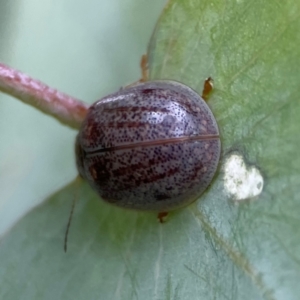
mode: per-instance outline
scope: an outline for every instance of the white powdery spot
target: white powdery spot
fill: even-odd
[[[227,192],[237,201],[246,200],[258,196],[261,192],[263,188],[264,181],[262,176],[260,172],[256,167],[252,166],[247,166],[242,156],[235,154],[231,154],[227,159],[225,163],[224,172],[224,185]]]

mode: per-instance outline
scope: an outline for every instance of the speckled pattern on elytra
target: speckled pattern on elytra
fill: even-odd
[[[172,81],[152,81],[129,87],[101,99],[92,105],[77,137],[76,144],[77,165],[80,175],[88,181],[104,200],[119,206],[140,210],[169,211],[187,205],[200,196],[210,183],[218,165],[221,148],[218,127],[214,117],[206,103],[195,91],[180,83]]]

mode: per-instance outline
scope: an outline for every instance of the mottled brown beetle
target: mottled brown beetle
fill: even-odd
[[[178,82],[161,80],[141,83],[120,90],[99,100],[90,107],[87,116],[83,122],[76,140],[76,151],[77,167],[80,174],[105,201],[121,207],[138,210],[164,212],[172,210],[188,205],[199,197],[210,183],[216,171],[219,160],[221,147],[217,123],[211,111],[204,100],[193,90],[187,86]],[[212,84],[208,78],[206,85]]]

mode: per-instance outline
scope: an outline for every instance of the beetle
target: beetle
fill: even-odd
[[[179,82],[167,80],[159,80],[140,83],[124,88],[97,101],[90,107],[77,136],[75,149],[76,155],[76,162],[79,173],[100,196],[103,200],[120,207],[145,211],[167,212],[188,205],[199,197],[209,185],[216,171],[219,161],[221,145],[217,123],[209,107],[199,94],[189,87]],[[208,84],[208,79],[203,94],[207,94]]]

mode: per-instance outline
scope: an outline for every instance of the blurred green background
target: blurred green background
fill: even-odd
[[[24,72],[64,92],[90,103],[120,87],[135,81],[140,77],[139,63],[141,55],[146,52],[148,42],[156,22],[167,0],[71,0],[0,0],[0,61]],[[77,174],[74,162],[73,144],[76,132],[60,124],[55,120],[26,105],[11,97],[0,94],[0,208],[0,235],[13,225],[19,218],[34,206],[42,202],[45,198],[71,181]]]

